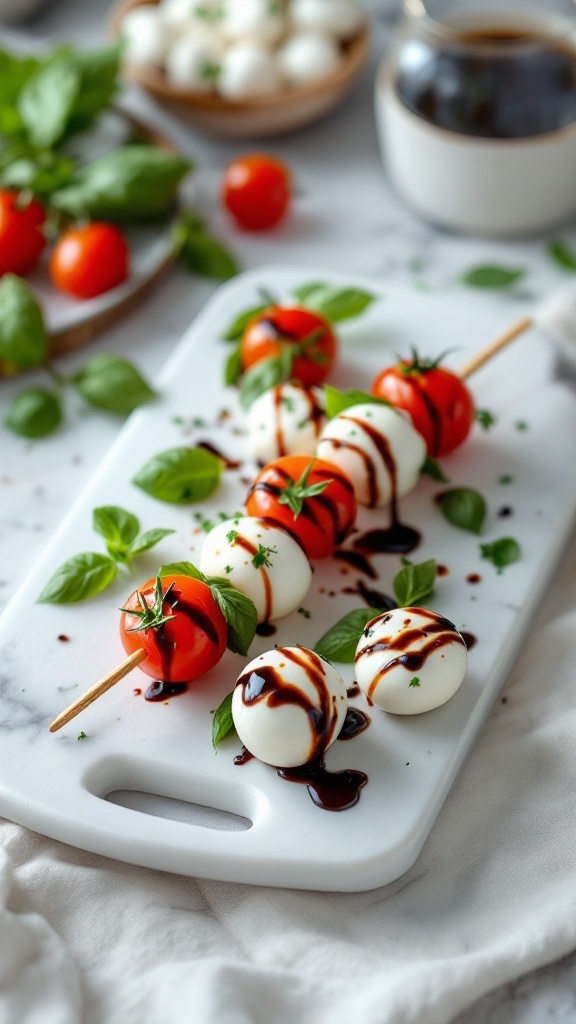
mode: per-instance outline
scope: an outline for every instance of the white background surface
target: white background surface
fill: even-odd
[[[526,267],[528,272],[522,287],[509,294],[486,294],[486,304],[501,311],[503,325],[529,310],[533,302],[567,279],[547,258],[544,238],[511,244],[474,240],[433,231],[400,207],[383,180],[373,126],[371,89],[376,57],[388,37],[392,15],[375,2],[370,5],[376,19],[374,58],[353,98],[325,122],[265,147],[291,162],[301,192],[293,218],[274,235],[252,238],[238,234],[228,225],[218,206],[217,186],[220,169],[239,149],[238,145],[206,140],[174,127],[174,137],[198,162],[198,204],[216,230],[236,249],[245,267],[281,262],[320,265],[374,276],[386,288],[397,282],[422,282],[445,297],[448,317],[451,297],[462,290],[456,279],[466,268],[481,262],[497,262]],[[117,422],[78,408],[71,402],[68,424],[58,437],[40,445],[17,440],[0,427],[0,598],[4,603],[16,582],[28,570],[117,433]],[[214,286],[175,272],[139,310],[89,350],[120,352],[137,361],[153,376]],[[512,1021],[516,1024],[534,1024],[545,1019],[570,1020],[576,1019],[576,983],[572,958],[554,968],[548,968],[490,996],[461,1015],[462,1024]],[[59,3],[29,30],[40,39],[48,33],[92,44],[102,32],[102,16],[107,4],[74,0]],[[19,877],[19,892],[25,894],[24,905],[34,910],[37,878],[28,878],[25,867]],[[558,585],[558,594],[565,594],[576,559],[575,544],[571,544]],[[548,621],[562,610],[552,593],[545,608]],[[3,382],[0,395],[2,405],[19,385]],[[562,236],[576,245],[576,232],[568,228]],[[424,268],[416,273],[409,266],[417,258]],[[134,109],[142,113],[146,106],[133,97]],[[70,368],[81,363],[82,355],[68,361]],[[170,121],[162,113],[160,123],[167,129]],[[11,827],[6,825],[6,836],[13,842]],[[62,847],[62,859],[72,855]]]

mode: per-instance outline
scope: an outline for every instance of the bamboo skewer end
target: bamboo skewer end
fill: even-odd
[[[140,664],[147,656],[146,650],[140,649],[131,654],[128,658],[87,691],[53,720],[49,727],[51,733],[56,732],[76,716],[99,697]]]

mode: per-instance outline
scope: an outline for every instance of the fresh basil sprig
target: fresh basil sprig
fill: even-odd
[[[203,276],[226,280],[237,274],[239,269],[237,261],[227,249],[207,232],[204,222],[192,211],[187,211],[178,218],[173,226],[172,233],[175,254],[190,272]]]
[[[105,539],[108,554],[84,552],[70,558],[59,567],[47,583],[38,599],[39,603],[73,603],[87,599],[101,592],[109,586],[116,577],[119,564],[131,568],[131,562],[134,557],[154,546],[165,537],[176,532],[171,529],[156,529],[141,533],[139,520],[134,514],[117,506],[103,506],[93,510],[93,529]]]
[[[295,358],[298,354],[299,345],[287,344],[280,343],[280,355],[271,356],[259,361],[242,375],[240,389],[240,401],[243,408],[248,409],[259,396],[271,388],[289,379]]]
[[[576,250],[568,246],[563,242],[559,240],[554,240],[549,243],[548,249],[548,253],[555,262],[564,269],[569,271],[576,272]]]
[[[390,402],[385,399],[379,398],[360,390],[351,390],[344,393],[331,385],[325,385],[326,409],[328,418],[331,419],[347,409],[356,405],[363,404],[377,404],[386,406],[393,409],[395,408]]]
[[[213,712],[212,731],[211,736],[213,746],[215,750],[220,742],[227,736],[236,732],[232,714],[232,693],[229,693],[223,700],[217,709]]]
[[[240,339],[245,329],[251,321],[269,307],[266,305],[258,305],[242,312],[235,318],[223,334],[223,340],[230,342],[235,342]]]
[[[487,509],[485,500],[479,492],[470,488],[460,487],[444,491],[436,496],[436,500],[445,518],[453,525],[476,534],[481,532]]]
[[[62,420],[62,410],[60,401],[57,395],[42,388],[31,388],[17,393],[10,403],[5,421],[6,426],[14,433],[20,436],[32,439],[41,438],[54,431],[60,424]]]
[[[340,322],[354,318],[360,315],[376,300],[377,296],[361,289],[349,287],[339,287],[320,282],[303,284],[294,290],[295,297],[306,307],[315,311],[332,323]]]
[[[519,282],[525,275],[526,271],[521,268],[512,268],[488,264],[472,268],[461,277],[460,282],[467,286],[476,288],[500,290],[509,288]]]
[[[394,594],[399,607],[417,606],[432,595],[436,576],[436,561],[431,559],[414,565],[406,560],[404,567],[396,574],[393,583]]]
[[[232,652],[246,656],[254,637],[257,623],[257,611],[253,602],[239,591],[234,588],[228,580],[220,577],[207,577],[196,568],[192,563],[184,561],[161,566],[160,577],[171,575],[186,575],[205,583],[209,588],[227,623],[228,629],[228,647]]]
[[[508,565],[519,560],[521,553],[519,543],[513,538],[509,537],[505,537],[486,544],[480,544],[480,549],[481,557],[491,562],[497,569],[500,575],[504,568]]]
[[[132,481],[138,487],[156,499],[175,504],[186,504],[202,500],[210,496],[217,488],[224,466],[222,459],[203,448],[176,447],[156,454],[137,472]]]
[[[314,648],[315,652],[327,660],[350,664],[354,662],[357,644],[369,621],[393,607],[393,603],[386,609],[364,608],[354,609],[346,614],[337,622],[319,639]],[[432,559],[418,564],[406,563],[396,575],[393,582],[394,594],[399,607],[413,606],[431,595],[436,575],[436,561]]]
[[[152,400],[156,394],[136,368],[125,359],[109,354],[100,354],[90,358],[70,380],[87,402],[98,409],[124,415],[129,413],[139,406]]]

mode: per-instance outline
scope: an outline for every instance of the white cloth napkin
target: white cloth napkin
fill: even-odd
[[[183,878],[137,868],[78,851],[5,822],[0,831],[13,865],[14,881],[10,892],[10,866],[7,856],[0,866],[0,1024],[182,1024],[418,1024],[442,1024],[489,990],[576,947],[576,753],[575,748],[576,544],[574,540],[541,613],[534,621],[523,652],[468,763],[448,799],[420,858],[408,873],[391,885],[363,894],[322,894],[266,889]]]

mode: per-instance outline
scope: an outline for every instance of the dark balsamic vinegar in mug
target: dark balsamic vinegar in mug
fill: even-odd
[[[407,43],[400,54],[396,84],[399,97],[407,108],[432,124],[449,131],[477,137],[511,139],[539,136],[565,128],[576,122],[576,38],[521,28],[496,26],[456,32],[453,27],[447,40],[420,39]]]

